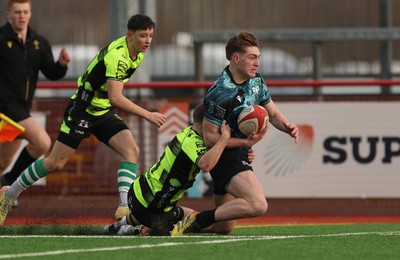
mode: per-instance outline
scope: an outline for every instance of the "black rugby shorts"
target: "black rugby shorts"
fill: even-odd
[[[222,154],[220,159],[214,168],[210,172],[212,178],[214,182],[214,194],[219,195],[223,195],[227,193],[226,189],[230,182],[233,177],[239,173],[245,171],[249,170],[254,171],[250,164],[248,160],[248,149],[242,148],[236,149],[225,149]]]
[[[26,107],[18,104],[12,103],[0,103],[0,112],[16,122],[19,122],[31,116],[29,110],[30,109]]]
[[[94,116],[85,112],[85,107],[72,100],[71,100],[66,109],[64,114],[64,118],[57,140],[74,149],[77,149],[80,143],[83,139],[88,137],[92,134],[100,141],[107,145],[111,137],[123,130],[128,129],[127,126],[120,116],[116,113],[116,109],[113,109],[101,116]]]

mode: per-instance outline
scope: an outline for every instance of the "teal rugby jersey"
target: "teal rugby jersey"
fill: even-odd
[[[86,107],[86,112],[95,116],[99,116],[108,112],[112,106],[108,97],[108,89],[106,83],[108,79],[113,79],[126,83],[141,63],[143,59],[143,53],[139,53],[136,59],[132,60],[129,53],[126,36],[123,36],[113,41],[105,48],[100,51],[94,59],[90,62],[85,71],[77,80],[78,88],[76,92],[71,98],[76,100],[83,101]]]
[[[196,165],[202,155],[208,151],[206,146],[202,137],[189,126],[176,135],[168,145],[158,161],[158,162],[145,171],[143,175],[133,183],[135,195],[144,207],[167,212],[173,207],[184,194],[185,190],[193,185],[196,176],[201,169]]]
[[[217,125],[221,125],[223,120],[225,119],[231,128],[231,134],[233,137],[246,138],[239,130],[237,124],[237,119],[243,108],[256,104],[263,106],[271,101],[271,97],[268,89],[262,77],[258,74],[253,78],[249,79],[243,83],[239,85],[235,83],[227,66],[208,91],[204,100],[205,112],[205,119]]]

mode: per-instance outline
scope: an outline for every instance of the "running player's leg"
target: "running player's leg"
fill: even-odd
[[[62,170],[65,165],[68,161],[73,155],[76,150],[58,141],[56,141],[52,150],[49,156],[44,159],[40,159],[36,161],[26,168],[12,185],[8,191],[12,198],[17,198],[22,191],[30,187],[34,183],[40,179],[46,176],[52,172]]]
[[[17,180],[13,182],[11,186],[4,186],[8,188],[4,192],[4,194],[1,194],[2,199],[0,202],[0,225],[3,225],[6,217],[15,201],[22,192],[30,187],[37,181],[42,178],[46,176],[50,173],[56,171],[61,170],[74,153],[75,149],[68,146],[58,141],[57,140],[49,156],[44,159],[37,160],[25,169],[17,179]]]
[[[129,212],[127,197],[128,191],[137,176],[137,165],[139,154],[139,148],[134,139],[132,134],[123,121],[119,120],[113,119],[107,123],[107,128],[96,130],[95,135],[121,156],[121,160],[119,164],[119,168],[117,174],[119,193],[119,205],[115,213],[115,218],[120,219],[130,213]]]
[[[133,138],[132,133],[128,130],[123,130],[112,137],[109,142],[109,146],[121,156],[121,161],[119,165],[118,174],[118,183],[120,198],[120,206],[127,206],[127,194],[130,187],[136,178],[137,176],[137,165],[139,153],[139,149],[134,139]]]
[[[90,135],[91,131],[88,119],[79,118],[72,114],[74,102],[70,102],[66,109],[66,113],[64,115],[64,120],[60,128],[60,132],[49,156],[44,159],[39,159],[35,161],[24,170],[21,174],[4,193],[3,200],[0,204],[0,225],[2,225],[10,209],[9,205],[11,201],[13,201],[26,189],[32,186],[32,184],[52,172],[61,170],[73,155],[82,140]]]
[[[215,213],[215,219],[217,222],[242,218],[250,218],[260,216],[266,213],[268,206],[262,186],[254,172],[249,170],[241,172],[233,177],[227,188],[228,193],[232,195],[235,198],[218,207]]]
[[[19,122],[18,123],[26,129],[20,136],[22,138],[27,140],[28,144],[27,146],[23,148],[12,168],[10,171],[4,174],[4,179],[9,185],[13,183],[18,177],[21,173],[26,168],[37,159],[44,154],[49,150],[51,144],[51,140],[49,136],[45,130],[35,118],[31,116]]]

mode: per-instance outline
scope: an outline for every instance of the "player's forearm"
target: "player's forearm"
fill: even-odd
[[[198,163],[199,168],[200,168],[204,171],[209,171],[213,168],[214,168],[220,158],[220,157],[222,153],[229,141],[229,138],[220,138],[209,151],[206,152],[200,159]]]
[[[147,110],[137,105],[127,98],[125,96],[121,95],[121,96],[112,100],[112,105],[117,108],[122,110],[130,114],[139,116],[143,118],[148,119],[150,116],[150,112]]]
[[[234,148],[245,147],[249,147],[253,145],[254,144],[250,143],[248,139],[246,139],[231,137],[226,145],[225,149],[226,148]],[[205,133],[204,137],[206,144],[207,147],[213,147],[221,138],[221,134],[213,133]]]
[[[227,144],[226,148],[234,148],[245,147],[249,147],[253,145],[248,139],[239,138],[231,137],[229,140],[228,144]]]
[[[281,112],[277,111],[272,118],[271,116],[270,118],[270,122],[274,127],[283,132],[287,132],[287,130],[284,124],[289,122],[288,120]]]

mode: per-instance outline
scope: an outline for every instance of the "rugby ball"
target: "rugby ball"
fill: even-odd
[[[264,130],[267,125],[269,121],[268,111],[261,106],[259,105],[253,105],[248,107],[247,107],[242,110],[238,117],[237,124],[240,131],[242,133],[247,136],[248,136],[253,133],[258,133],[263,130]]]

